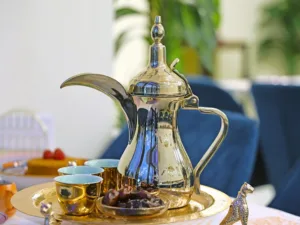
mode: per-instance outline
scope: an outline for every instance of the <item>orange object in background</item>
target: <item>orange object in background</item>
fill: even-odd
[[[2,212],[8,216],[8,217],[13,216],[16,210],[11,203],[11,199],[13,195],[17,192],[16,184],[0,180],[0,212]]]

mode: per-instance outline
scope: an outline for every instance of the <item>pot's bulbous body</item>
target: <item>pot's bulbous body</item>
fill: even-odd
[[[122,156],[118,168],[119,172],[127,177],[132,177],[135,181],[137,186],[153,191],[158,190],[160,194],[168,194],[168,198],[171,202],[169,208],[177,208],[187,205],[193,192],[194,177],[193,176],[193,169],[189,158],[182,144],[177,127],[177,114],[182,98],[158,98],[133,96],[134,103],[137,107],[137,125],[136,132],[131,142],[127,147]]]

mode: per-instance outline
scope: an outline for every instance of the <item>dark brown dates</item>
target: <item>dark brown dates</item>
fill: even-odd
[[[103,199],[103,204],[111,206],[116,206],[118,202],[119,198],[119,192],[115,190],[112,189],[108,191],[105,195]]]
[[[132,191],[130,194],[130,199],[148,199],[148,201],[151,197],[151,195],[146,191],[142,190],[140,191]]]
[[[128,200],[130,197],[132,190],[133,189],[129,187],[127,188],[126,188],[119,190],[119,199],[120,201],[124,201],[124,202]]]
[[[118,191],[112,189],[107,192],[103,198],[103,204],[110,206],[114,206],[122,208],[149,208],[158,207],[164,205],[163,201],[159,198],[156,196],[152,195],[148,192],[144,190],[137,191],[127,187]]]

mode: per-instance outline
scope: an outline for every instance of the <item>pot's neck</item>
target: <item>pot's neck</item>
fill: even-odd
[[[160,43],[154,43],[149,49],[150,54],[149,58],[150,58],[149,66],[152,68],[155,68],[159,66],[166,65],[166,50],[165,46]]]

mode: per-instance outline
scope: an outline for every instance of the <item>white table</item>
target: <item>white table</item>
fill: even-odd
[[[293,225],[300,224],[300,217],[295,216],[281,211],[261,206],[253,204],[249,204],[249,209],[250,213],[249,218],[249,225]],[[4,225],[43,225],[43,219],[29,216],[23,214],[18,212],[14,216],[5,222]],[[215,216],[203,219],[191,221],[185,221],[181,223],[172,223],[172,225],[177,225],[181,224],[188,225],[199,225],[201,224],[218,225],[225,216],[227,212],[227,210]],[[72,223],[67,222],[63,222],[62,225],[69,225]],[[72,225],[76,225],[73,222]],[[239,224],[241,223],[236,223]]]

